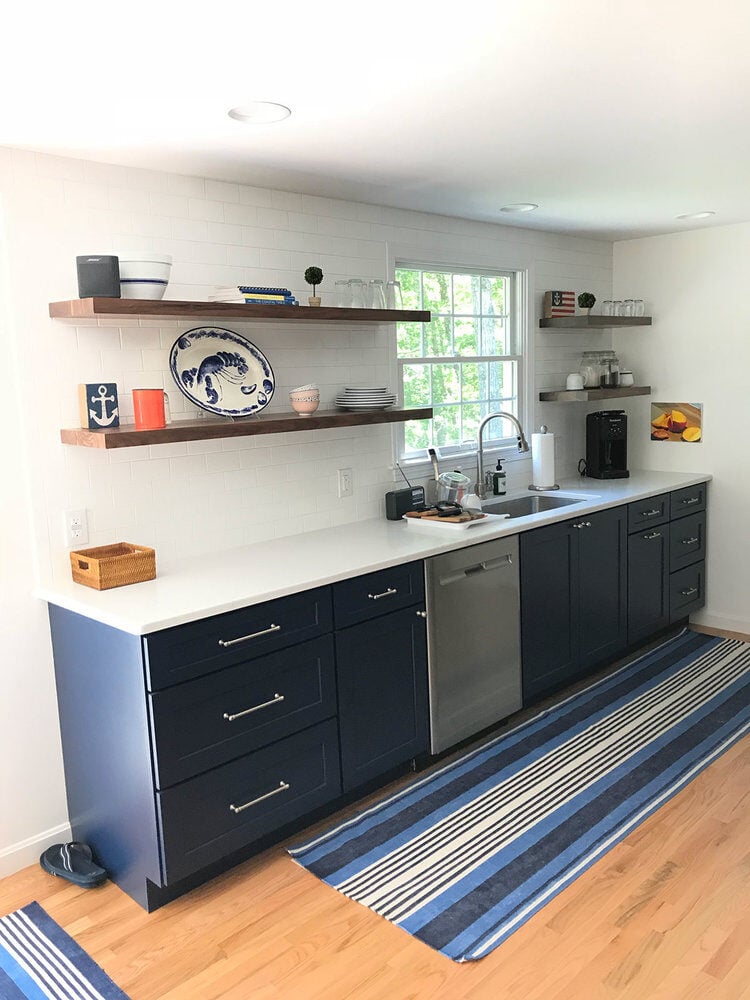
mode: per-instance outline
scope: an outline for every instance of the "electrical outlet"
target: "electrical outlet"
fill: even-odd
[[[65,535],[66,543],[68,547],[73,548],[88,543],[88,536],[87,513],[85,509],[75,509],[66,511],[64,515]]]
[[[353,472],[351,468],[338,469],[338,498],[352,497],[354,491],[353,484]]]

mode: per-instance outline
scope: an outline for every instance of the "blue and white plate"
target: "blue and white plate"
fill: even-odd
[[[209,327],[201,327],[187,331],[177,338],[171,349],[169,361],[171,373],[178,387],[191,402],[207,411],[226,416],[245,416],[257,413],[268,405],[275,390],[275,376],[267,359],[257,347],[240,335],[228,329]]]

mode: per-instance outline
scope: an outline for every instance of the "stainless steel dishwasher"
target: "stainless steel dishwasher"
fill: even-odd
[[[485,542],[426,559],[428,657],[432,753],[437,753],[499,721],[521,708],[520,614],[518,557],[518,537],[513,536]]]

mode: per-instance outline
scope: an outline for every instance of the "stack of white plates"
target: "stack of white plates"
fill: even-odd
[[[345,386],[337,396],[335,400],[336,405],[342,408],[351,410],[384,409],[393,405],[396,401],[396,395],[391,393],[387,387],[377,386]]]

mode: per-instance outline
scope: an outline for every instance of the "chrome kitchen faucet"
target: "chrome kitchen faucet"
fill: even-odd
[[[484,470],[483,447],[483,432],[486,425],[495,418],[508,419],[514,424],[517,430],[518,451],[524,453],[530,450],[521,425],[519,421],[513,414],[501,411],[488,414],[480,423],[477,434],[477,480],[474,491],[480,499],[485,499],[487,495],[487,490],[491,473],[485,474]]]

